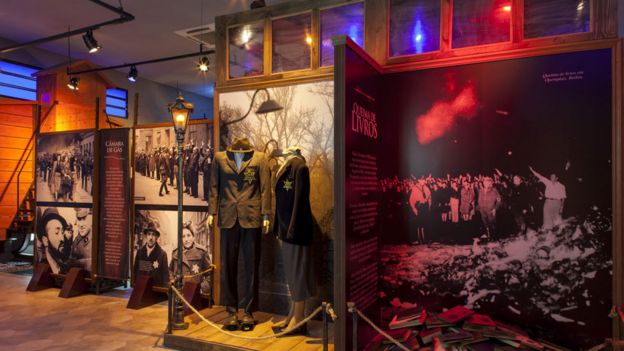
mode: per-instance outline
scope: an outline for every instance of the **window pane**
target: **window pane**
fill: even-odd
[[[590,6],[588,0],[524,0],[524,34],[525,38],[532,38],[565,34],[584,32],[589,32],[589,11]]]
[[[111,116],[123,118],[127,118],[127,109],[128,107],[127,92],[125,89],[115,88],[111,88],[106,90],[106,113]]]
[[[249,24],[228,29],[229,53],[229,78],[235,78],[262,75],[263,71],[264,43],[264,22]]]
[[[452,41],[452,47],[457,48],[501,42],[510,41],[511,0],[456,0],[453,2]]]
[[[14,63],[4,61],[0,61],[0,95],[8,97],[26,100],[36,100],[36,78],[30,76],[39,70],[38,69]]]
[[[311,25],[311,14],[304,14],[275,20],[272,23],[272,72],[282,72],[310,68],[311,62],[311,56],[310,45],[312,44]]]
[[[390,57],[397,56],[419,54],[439,50],[440,42],[440,1],[422,0],[391,0],[390,31]]]
[[[332,41],[333,37],[339,35],[347,35],[362,48],[364,44],[363,38],[364,36],[363,30],[364,26],[364,3],[360,2],[354,4],[322,10],[320,12],[321,40],[320,52],[321,54],[321,66],[334,65],[334,49]]]

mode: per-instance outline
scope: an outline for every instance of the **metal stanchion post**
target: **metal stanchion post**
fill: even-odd
[[[355,306],[355,305],[352,301],[347,303],[348,309],[348,311],[352,313],[352,349],[353,351],[357,351],[357,347],[358,319],[357,312]]]
[[[168,318],[167,327],[167,333],[170,334],[172,333],[172,308],[173,292],[171,286],[170,286],[168,290],[168,309],[167,320]]]
[[[329,339],[328,334],[328,312],[327,308],[328,306],[327,302],[323,302],[322,304],[323,310],[323,320],[322,318],[323,324],[323,351],[328,351],[328,343]]]

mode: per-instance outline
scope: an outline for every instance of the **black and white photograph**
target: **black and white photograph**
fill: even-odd
[[[135,281],[139,275],[151,275],[155,286],[167,287],[169,282],[174,279],[178,271],[177,250],[177,211],[153,210],[137,210],[135,216],[133,258],[133,273]],[[211,291],[211,282],[212,272],[208,271],[212,263],[211,234],[206,222],[208,216],[208,212],[196,212],[184,211],[183,218],[182,241],[183,247],[183,275],[194,277],[187,278],[200,284],[201,292],[208,295]]]
[[[142,204],[177,205],[178,201],[177,189],[178,167],[178,156],[176,135],[173,127],[156,127],[152,128],[137,128],[135,132],[135,203]],[[187,126],[185,141],[182,147],[183,166],[182,187],[184,205],[207,206],[207,201],[209,184],[210,168],[214,154],[212,139],[212,127],[208,124],[192,124]]]
[[[53,274],[65,274],[73,267],[79,267],[90,273],[92,262],[92,209],[83,207],[37,207],[37,219],[35,247],[35,263],[47,263],[51,268]]]
[[[36,194],[38,202],[90,203],[93,199],[94,142],[95,132],[83,132],[81,133],[45,134],[40,135],[37,141],[36,178]]]
[[[289,148],[300,148],[301,155],[309,167],[310,185],[310,204],[315,224],[315,241],[314,245],[316,270],[319,283],[318,299],[330,299],[333,293],[332,262],[334,228],[333,224],[334,212],[333,190],[334,172],[334,81],[321,81],[317,82],[267,88],[267,91],[253,90],[223,93],[219,95],[221,122],[221,147],[224,151],[235,138],[247,138],[254,149],[266,154],[271,172],[275,176],[285,159],[279,155]],[[277,242],[272,236],[263,236],[260,269],[261,276],[266,277],[259,282],[260,295],[259,304],[260,308],[283,314],[288,314],[287,287],[281,261],[281,252]],[[259,114],[255,112],[265,100],[269,97],[284,108],[268,114]],[[252,111],[243,118],[248,110]]]
[[[603,50],[478,64],[388,76],[386,85],[397,87],[387,99],[400,97],[406,104],[388,104],[384,128],[401,131],[396,139],[387,141],[385,150],[390,156],[380,161],[381,225],[388,234],[381,238],[382,306],[389,308],[423,306],[434,311],[461,305],[496,319],[513,323],[535,335],[575,349],[586,349],[608,337],[610,328],[611,291],[612,271],[611,245],[612,235],[611,77],[610,73],[611,51]]]

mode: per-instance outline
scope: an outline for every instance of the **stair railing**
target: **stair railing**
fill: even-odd
[[[39,118],[41,115],[40,105],[37,105],[37,112],[35,118],[40,120],[36,123],[36,127],[33,131],[19,159],[17,164],[0,195],[0,202],[3,200],[15,176],[17,175],[17,190],[16,211],[19,211],[19,207],[21,202],[20,189],[20,176],[34,148],[34,137],[38,134],[40,127],[44,122],[58,103],[59,102],[55,100],[50,106],[43,117]],[[35,158],[35,165],[33,169],[33,182],[36,169],[36,156]]]

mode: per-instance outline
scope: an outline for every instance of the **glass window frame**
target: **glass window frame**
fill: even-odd
[[[23,79],[35,82],[35,89],[33,90],[30,88],[18,85],[12,86],[9,84],[0,83],[8,88],[22,91],[30,93],[34,93],[34,100],[29,99],[15,96],[9,95],[0,94],[0,97],[21,101],[30,101],[37,102],[37,88],[36,90],[37,82],[37,77],[29,77],[20,75],[16,75],[12,73],[6,72],[5,75],[12,76],[18,79]],[[0,58],[0,60],[9,64],[25,68],[26,69],[37,71],[40,71],[42,68],[12,60],[10,59]],[[37,72],[33,72],[33,74]]]
[[[454,40],[453,35],[453,30],[454,8],[455,10],[454,1],[456,0],[451,0],[452,2],[448,15],[449,26],[448,28],[449,46],[449,50],[455,52],[460,52],[463,50],[469,50],[475,48],[482,48],[493,47],[512,44],[514,41],[514,34],[513,30],[514,26],[514,21],[517,20],[517,16],[514,16],[515,10],[513,1],[509,0],[511,5],[511,9],[509,15],[509,27],[508,25],[509,40],[476,45],[472,45],[460,47],[454,47],[453,44]]]
[[[405,63],[430,61],[450,57],[466,56],[478,53],[491,53],[522,48],[527,44],[531,46],[542,46],[555,45],[565,42],[575,42],[590,41],[594,36],[596,24],[596,13],[594,12],[595,0],[589,0],[590,11],[589,16],[589,31],[530,38],[524,38],[524,1],[509,0],[512,7],[510,17],[510,40],[501,42],[455,48],[453,46],[452,28],[454,0],[440,0],[441,5],[440,18],[440,50],[425,53],[391,56],[390,49],[390,25],[391,5],[390,0],[387,0],[386,43],[386,54],[385,65],[392,65]]]
[[[310,10],[301,11],[279,16],[272,17],[268,18],[268,24],[270,27],[270,40],[271,44],[268,48],[268,54],[265,58],[265,68],[268,67],[269,71],[267,76],[288,74],[294,72],[305,72],[312,71],[318,68],[320,63],[319,50],[318,48],[320,32],[319,34],[320,23],[318,21],[319,16],[315,14],[315,10],[318,15],[318,9],[308,9]],[[310,15],[310,33],[312,36],[313,42],[310,46],[310,65],[308,68],[304,68],[293,70],[286,70],[277,72],[273,71],[273,47],[274,43],[273,36],[273,22],[281,19],[303,15],[308,14]]]
[[[517,24],[520,28],[521,36],[520,41],[527,42],[537,42],[547,40],[551,40],[555,38],[563,37],[567,38],[580,37],[584,37],[588,35],[592,35],[595,30],[595,14],[593,9],[595,0],[588,0],[589,6],[588,18],[589,26],[589,30],[586,32],[579,32],[558,34],[528,38],[525,37],[525,25],[524,0],[518,5],[522,5],[522,20]]]
[[[251,79],[260,77],[264,77],[268,75],[266,62],[267,58],[267,18],[258,20],[230,25],[226,27],[225,36],[225,50],[226,48],[225,63],[226,67],[225,72],[227,81],[231,81]],[[242,27],[248,25],[261,24],[259,23],[263,24],[263,46],[262,69],[262,73],[257,75],[236,77],[230,77],[230,46],[229,42],[230,34],[230,29],[235,28]]]
[[[123,110],[119,106],[111,105],[108,104],[109,95],[108,92],[110,90],[117,90],[124,91],[127,98],[123,99],[110,95],[111,98],[117,100],[126,102],[125,103],[125,108],[123,108],[124,112],[125,112],[125,116],[122,116],[106,112],[106,114],[110,117],[120,118],[127,119],[129,116],[128,109],[129,111],[129,101],[128,90],[124,88],[118,87],[112,87],[114,88],[110,88],[106,89],[105,104],[105,111],[110,107],[119,110]]]
[[[391,50],[390,46],[391,36],[391,0],[387,0],[388,2],[387,26],[386,59],[400,59],[418,57],[429,57],[433,55],[439,54],[443,52],[443,38],[444,38],[443,34],[446,29],[444,18],[445,14],[445,5],[444,7],[445,0],[440,0],[440,17],[439,21],[440,25],[439,36],[439,41],[438,50],[425,52],[421,53],[391,56]],[[450,33],[449,36],[450,39]]]
[[[334,5],[326,6],[317,8],[319,12],[318,21],[318,30],[315,34],[317,37],[316,43],[318,46],[317,54],[318,60],[318,68],[333,68],[334,64],[322,66],[322,61],[321,44],[322,38],[321,39],[322,32],[322,26],[320,13],[325,10],[348,6],[353,5],[359,3],[363,3],[363,14],[362,31],[363,33],[362,37],[362,41],[365,46],[366,42],[366,10],[367,8],[365,0],[354,0]]]

